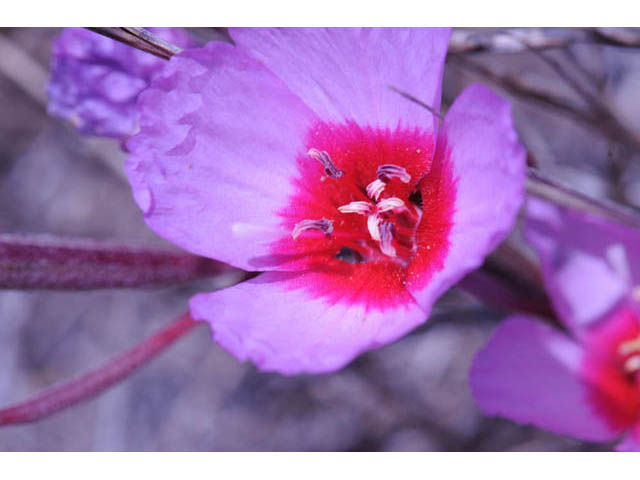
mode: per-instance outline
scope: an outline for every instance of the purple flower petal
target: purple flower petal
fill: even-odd
[[[82,28],[64,28],[54,42],[51,63],[51,77],[48,89],[49,103],[47,113],[72,123],[83,134],[112,137],[124,140],[136,131],[138,123],[135,105],[138,94],[147,86],[153,75],[165,65],[166,61],[103,36]],[[152,32],[170,42],[182,47],[193,45],[186,32],[178,28],[150,28]]]
[[[616,451],[629,452],[640,452],[640,424],[634,427],[633,430],[626,434],[622,441],[616,446]]]
[[[346,299],[335,301],[313,295],[304,287],[317,281],[317,274],[303,273],[269,272],[249,281],[217,292],[196,295],[190,302],[190,312],[195,319],[208,321],[212,328],[214,340],[240,360],[252,360],[261,370],[276,371],[286,374],[329,372],[341,368],[360,353],[395,340],[425,320],[426,314],[413,302],[383,311],[360,304],[353,304]]]
[[[306,28],[264,29],[243,28],[230,30],[231,36],[237,44],[248,48],[253,56],[262,61],[277,75],[325,122],[354,121],[361,126],[388,127],[394,130],[399,124],[412,127],[417,125],[434,132],[434,118],[425,108],[404,98],[390,87],[401,90],[414,96],[437,110],[440,104],[440,93],[444,63],[449,37],[449,29],[427,28],[386,28],[376,29],[334,28],[330,29]]]
[[[577,335],[608,311],[622,298],[639,278],[640,258],[637,247],[640,242],[640,235],[630,230],[580,212],[567,210],[532,196],[527,202],[525,233],[526,238],[536,251],[539,257],[547,290],[562,321]]]
[[[477,354],[470,373],[470,385],[476,401],[485,414],[506,417],[523,424],[532,424],[545,429],[589,441],[606,442],[613,440],[622,432],[611,427],[590,401],[590,391],[580,375],[584,353],[579,345],[554,329],[528,317],[510,317],[498,328],[485,348]]]
[[[518,139],[512,123],[510,104],[482,85],[471,85],[458,97],[447,114],[439,133],[432,175],[426,177],[422,195],[425,199],[433,194],[429,178],[447,170],[452,170],[452,184],[447,188],[455,190],[455,199],[448,252],[444,267],[432,277],[419,275],[427,266],[414,262],[411,268],[417,273],[416,278],[411,279],[409,289],[423,308],[428,309],[435,299],[467,273],[481,265],[485,256],[501,242],[512,227],[523,198],[525,166],[525,152]],[[422,248],[429,248],[430,229],[437,228],[424,223],[424,237],[418,232],[418,242]],[[425,216],[429,214],[429,209],[425,208]]]
[[[315,117],[308,107],[288,90],[287,86],[259,62],[246,54],[241,48],[213,41],[202,49],[188,50],[174,57],[140,97],[141,131],[126,144],[132,154],[125,166],[135,196],[148,224],[154,231],[178,245],[195,253],[215,258],[247,270],[256,270],[255,258],[269,258],[273,241],[292,234],[282,229],[277,211],[285,206],[293,188],[291,180],[297,169],[296,158],[305,152],[305,137]]]

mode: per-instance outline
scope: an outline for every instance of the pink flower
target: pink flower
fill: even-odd
[[[636,232],[578,212],[561,209],[541,200],[533,198],[528,201],[527,238],[538,253],[546,286],[560,320],[568,331],[564,333],[535,319],[521,316],[510,318],[499,327],[486,347],[476,357],[470,376],[471,387],[477,402],[486,414],[503,416],[521,423],[528,423],[559,433],[594,442],[612,442],[626,432],[625,440],[617,447],[622,450],[640,450],[640,315],[637,283],[640,278],[640,259],[637,248],[640,235]]]
[[[448,29],[231,29],[235,46],[215,42],[177,55],[140,97],[141,132],[126,144],[133,154],[125,165],[135,197],[153,231],[188,250],[246,269],[267,272],[226,290],[196,295],[189,304],[194,318],[210,322],[215,341],[241,360],[251,359],[261,369],[285,373],[326,372],[340,368],[362,352],[393,341],[425,321],[435,300],[469,271],[477,267],[510,229],[523,197],[524,151],[513,128],[509,104],[481,85],[471,86],[459,97],[442,122],[423,106],[398,93],[405,92],[438,110]]]
[[[53,44],[51,63],[51,77],[48,89],[49,103],[47,113],[70,122],[83,134],[112,137],[124,140],[137,131],[138,122],[135,104],[139,93],[147,87],[152,77],[167,64],[164,60],[83,28],[64,28]],[[195,46],[185,30],[178,28],[150,28],[151,32],[180,47]]]

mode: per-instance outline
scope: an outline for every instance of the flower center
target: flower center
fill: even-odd
[[[445,154],[437,163],[434,159],[435,140],[432,133],[400,125],[394,129],[360,126],[353,122],[340,124],[317,122],[310,127],[305,140],[305,152],[296,157],[297,174],[291,178],[292,191],[286,204],[277,213],[280,218],[281,237],[271,245],[269,256],[255,260],[258,268],[276,265],[278,269],[292,272],[290,287],[303,289],[316,298],[322,298],[329,303],[359,304],[368,309],[384,310],[412,304],[414,300],[408,290],[426,286],[432,275],[443,268],[448,248],[454,210],[456,189],[450,162]],[[305,272],[300,277],[293,272]]]
[[[623,304],[591,329],[584,340],[587,348],[582,372],[590,387],[590,397],[596,408],[614,428],[626,428],[640,418],[640,327],[635,306],[628,304]]]
[[[390,187],[394,183],[409,184],[413,178],[404,167],[390,163],[377,166],[375,177],[363,188],[359,184],[344,185],[343,191],[358,190],[365,199],[354,200],[336,207],[339,213],[345,215],[359,215],[366,218],[366,226],[358,226],[334,231],[334,222],[326,218],[301,220],[294,225],[292,236],[295,241],[302,233],[312,230],[320,231],[329,238],[333,235],[344,242],[336,258],[352,263],[360,263],[379,259],[383,256],[396,261],[402,266],[407,266],[417,252],[416,231],[422,217],[421,194],[417,189],[409,194],[405,192],[404,199],[390,193]],[[341,181],[344,172],[334,164],[329,153],[312,147],[307,154],[319,162],[328,178],[321,178],[320,181],[334,181],[353,182],[353,176]]]

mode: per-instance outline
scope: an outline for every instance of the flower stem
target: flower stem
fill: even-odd
[[[232,267],[206,258],[183,253],[164,250],[134,248],[129,246],[116,245],[84,239],[72,239],[49,236],[6,234],[0,234],[0,288],[15,289],[83,289],[148,286],[183,282],[210,275],[234,271]]]
[[[189,331],[197,324],[186,312],[168,325],[132,349],[112,359],[104,365],[77,378],[50,388],[32,398],[0,410],[0,425],[10,425],[36,421],[88,399],[127,377],[140,367],[170,346],[175,341]]]

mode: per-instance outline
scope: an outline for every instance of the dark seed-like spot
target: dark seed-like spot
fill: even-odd
[[[347,247],[342,247],[338,253],[336,254],[336,258],[340,260],[344,261],[348,263],[355,264],[363,263],[365,261],[362,255],[357,251]]]
[[[421,208],[423,207],[423,200],[422,195],[420,190],[416,190],[409,195],[409,201]]]

